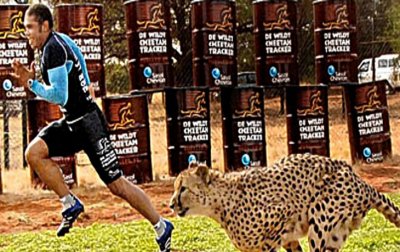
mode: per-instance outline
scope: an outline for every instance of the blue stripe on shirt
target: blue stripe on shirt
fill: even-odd
[[[83,55],[81,51],[74,41],[69,37],[67,35],[60,33],[56,33],[59,35],[60,35],[65,42],[72,50],[77,57],[80,63],[85,80],[87,85],[91,84],[90,83],[90,80],[87,69],[86,62]]]
[[[43,84],[36,80],[34,80],[30,90],[40,97],[52,103],[58,104],[62,106],[65,106],[68,100],[68,76],[67,67],[65,63],[64,65],[51,69],[47,70],[50,84],[50,86]]]

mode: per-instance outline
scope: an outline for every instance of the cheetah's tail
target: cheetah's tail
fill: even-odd
[[[374,187],[373,190],[373,207],[378,211],[384,215],[389,221],[393,223],[398,227],[400,228],[400,209],[389,199],[383,194],[378,192]]]

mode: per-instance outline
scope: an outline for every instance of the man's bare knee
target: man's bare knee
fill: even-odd
[[[107,186],[112,193],[117,196],[122,197],[124,196],[124,182],[125,182],[122,177],[121,177],[109,184]]]
[[[25,151],[25,158],[29,165],[34,165],[37,161],[48,158],[48,148],[46,144],[43,140],[39,138],[35,138],[28,146],[26,150]]]

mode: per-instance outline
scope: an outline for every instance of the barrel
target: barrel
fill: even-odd
[[[116,151],[121,168],[125,177],[134,184],[139,184],[153,181],[152,170],[150,142],[149,122],[147,100],[146,95],[121,95],[117,96],[104,97],[102,105],[108,124],[112,145]]]
[[[267,165],[266,156],[265,124],[264,103],[264,91],[262,87],[250,86],[242,86],[240,87],[225,87],[221,88],[221,105],[223,133],[223,138],[225,171],[231,171]]]
[[[271,87],[290,85],[299,85],[298,70],[298,62],[297,29],[297,0],[273,1],[275,0],[257,0],[253,2],[253,30],[255,42],[257,85],[264,86],[273,86]]]
[[[206,86],[213,89],[222,86],[237,86],[237,50],[236,27],[236,2],[233,0],[194,0],[191,4],[192,45],[193,77],[193,86]]]
[[[313,2],[314,8],[314,19],[315,61],[316,83],[333,85],[345,82],[357,82],[357,47],[356,8],[354,0],[317,0]]]
[[[63,115],[58,105],[53,104],[48,102],[41,99],[33,99],[28,101],[28,135],[29,141],[32,141],[43,128],[50,124],[50,123],[63,117]],[[60,167],[62,171],[65,183],[70,187],[77,185],[77,179],[75,157],[73,154],[72,156],[60,157],[52,157],[52,160],[56,162]],[[36,173],[31,168],[31,182],[35,188],[39,188],[46,189],[47,187],[40,179]]]
[[[126,24],[127,29],[126,33],[128,41],[129,71],[130,82],[132,90],[140,90],[142,89],[160,91],[164,86],[173,86],[172,59],[172,49],[170,8],[169,1],[165,0],[158,1],[154,0],[124,0]]]
[[[166,88],[166,106],[167,128],[168,159],[169,167],[169,175],[175,176],[188,167],[189,163],[193,161],[200,163],[204,163],[210,167],[211,165],[211,137],[209,91],[208,87],[176,87],[176,88]]]
[[[10,100],[32,98],[34,97],[33,93],[13,79],[10,75],[13,71],[11,67],[11,63],[13,59],[18,59],[24,66],[30,66],[33,59],[33,51],[31,48],[25,35],[25,29],[23,24],[24,14],[29,5],[15,5],[9,4],[5,5],[1,4],[0,7],[0,86],[0,101],[5,99]]]
[[[313,86],[290,86],[286,88],[286,107],[287,129],[288,151],[289,154],[298,153],[311,153],[326,156],[330,156],[329,135],[328,100],[328,87],[325,85],[315,85]]]
[[[386,158],[390,157],[392,153],[389,117],[386,94],[386,81],[378,81],[374,83],[370,83],[347,85],[344,88],[346,109],[347,113],[347,119],[352,160],[353,163],[360,161],[364,163],[374,163],[381,162]]]
[[[68,35],[73,39],[80,49],[85,59],[91,84],[93,85],[96,96],[102,96],[106,94],[105,81],[104,56],[103,36],[104,32],[103,23],[103,5],[90,3],[91,4],[86,3],[84,4],[60,4],[56,5],[54,12],[57,25],[57,31]]]

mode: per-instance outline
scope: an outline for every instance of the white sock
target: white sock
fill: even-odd
[[[160,218],[159,222],[154,225],[154,229],[156,233],[158,238],[162,236],[164,233],[166,226],[165,222],[163,218]]]
[[[60,199],[61,202],[63,207],[62,211],[63,211],[75,205],[75,200],[71,194],[69,194]]]

